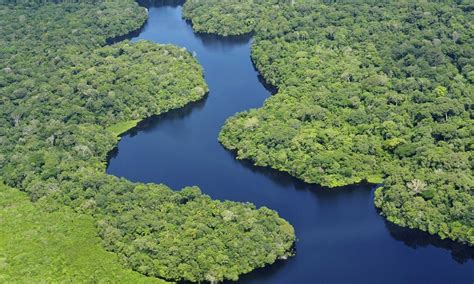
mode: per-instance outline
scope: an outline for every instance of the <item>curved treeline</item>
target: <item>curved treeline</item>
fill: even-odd
[[[117,134],[144,118],[165,112],[203,98],[207,92],[201,67],[185,49],[142,41],[137,43],[124,42],[106,47],[106,39],[126,34],[141,27],[147,18],[146,10],[132,1],[64,1],[58,4],[17,0],[18,4],[0,4],[0,182],[28,193],[37,206],[46,212],[58,212],[66,205],[78,212],[92,215],[97,223],[99,234],[108,250],[116,252],[126,265],[143,274],[173,280],[207,281],[235,280],[241,274],[274,262],[278,258],[288,254],[295,239],[293,227],[271,210],[243,203],[214,201],[194,187],[175,192],[164,185],[134,183],[105,174],[106,155],[117,144]]]
[[[447,238],[474,244],[474,177],[473,173],[474,127],[474,7],[472,1],[383,1],[376,3],[372,1],[279,1],[275,0],[243,1],[189,0],[185,5],[185,15],[198,31],[225,35],[255,32],[255,41],[252,51],[253,60],[265,79],[279,89],[278,94],[268,99],[262,108],[238,114],[227,121],[220,135],[220,141],[228,148],[236,151],[238,158],[253,160],[258,166],[269,166],[289,173],[308,182],[334,187],[366,181],[385,184],[376,191],[375,203],[387,219],[397,224],[423,230]]]

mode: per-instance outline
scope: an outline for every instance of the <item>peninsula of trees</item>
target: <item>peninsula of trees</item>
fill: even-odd
[[[241,274],[266,265],[289,254],[295,239],[293,227],[268,208],[255,208],[253,204],[211,200],[194,186],[176,192],[164,185],[135,183],[105,174],[106,155],[115,147],[121,133],[147,117],[168,111],[205,97],[207,90],[201,67],[189,52],[181,48],[142,41],[136,43],[122,42],[107,46],[107,40],[139,29],[147,19],[147,11],[132,0],[108,1],[17,1],[0,5],[0,198],[0,281],[34,282],[39,280],[83,282],[108,279],[114,283],[119,276],[134,282],[151,282],[144,275],[172,280],[209,281],[236,280]],[[19,256],[38,261],[26,274],[25,266],[30,262],[19,261]],[[88,256],[101,264],[87,263]],[[126,270],[117,272],[123,265],[136,271]],[[45,260],[53,261],[48,265]]]
[[[355,1],[271,0],[249,1],[187,0],[183,12],[197,31],[225,35],[254,34],[252,57],[256,66],[266,80],[278,89],[277,94],[267,100],[262,108],[240,113],[229,119],[223,128],[219,138],[224,146],[235,151],[239,159],[249,159],[259,166],[268,166],[291,174],[307,182],[330,187],[337,187],[366,181],[384,185],[376,190],[375,204],[389,221],[469,244],[474,245],[474,177],[473,173],[474,133],[474,6],[472,1]]]

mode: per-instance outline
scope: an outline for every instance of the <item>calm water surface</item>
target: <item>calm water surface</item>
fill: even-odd
[[[251,37],[225,38],[194,33],[190,25],[181,18],[181,5],[150,6],[148,23],[132,40],[149,40],[159,43],[169,43],[184,47],[195,54],[205,71],[205,77],[210,89],[208,97],[202,101],[181,109],[145,121],[124,136],[109,163],[108,173],[124,177],[133,181],[163,183],[175,189],[190,185],[198,185],[202,191],[214,198],[222,200],[245,201],[277,210],[281,216],[293,224],[297,233],[296,256],[292,258],[242,276],[240,283],[474,283],[473,251],[466,247],[447,241],[443,241],[420,232],[404,229],[388,223],[378,214],[373,204],[373,189],[369,186],[354,186],[330,190],[300,182],[283,173],[255,167],[250,163],[235,160],[233,154],[223,148],[217,141],[219,131],[226,119],[237,112],[259,107],[273,93],[262,82],[250,59]]]

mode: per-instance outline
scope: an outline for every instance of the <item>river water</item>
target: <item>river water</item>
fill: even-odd
[[[305,184],[285,174],[270,169],[258,168],[248,162],[235,160],[234,155],[222,147],[217,140],[218,134],[226,119],[237,112],[259,107],[272,93],[272,89],[266,86],[253,66],[250,57],[251,37],[223,37],[195,34],[188,23],[182,19],[182,7],[176,4],[149,6],[149,20],[142,30],[131,37],[133,41],[145,39],[159,43],[168,43],[183,47],[195,54],[199,62],[203,66],[210,93],[204,100],[166,114],[146,120],[137,127],[124,135],[109,163],[107,172],[133,181],[163,183],[175,189],[190,185],[197,185],[205,193],[216,199],[249,202],[274,209],[294,226],[297,233],[296,256],[242,276],[239,282],[246,283],[470,283],[474,281],[473,249],[450,241],[442,241],[425,233],[398,227],[385,221],[378,213],[373,204],[373,188],[367,184],[336,189],[326,189],[318,186]]]

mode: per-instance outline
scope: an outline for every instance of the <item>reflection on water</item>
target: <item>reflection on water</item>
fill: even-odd
[[[141,1],[141,5],[159,5],[150,7],[148,21],[138,34],[130,34],[132,41],[145,39],[161,43],[169,43],[184,47],[194,55],[203,67],[210,92],[204,100],[144,121],[123,136],[115,153],[111,155],[107,172],[133,181],[163,183],[175,189],[190,185],[197,185],[207,194],[216,199],[249,202],[276,210],[295,227],[298,240],[295,245],[296,256],[255,271],[241,277],[241,283],[400,283],[468,283],[474,280],[472,268],[474,263],[472,249],[457,243],[446,241],[419,231],[399,227],[384,220],[373,206],[373,186],[363,184],[334,189],[307,184],[285,173],[266,168],[253,166],[251,162],[235,160],[235,155],[222,147],[217,140],[220,129],[226,120],[237,112],[259,107],[276,90],[266,84],[256,71],[250,58],[251,40],[249,36],[224,38],[210,35],[196,34],[187,22],[182,19],[180,1]]]

